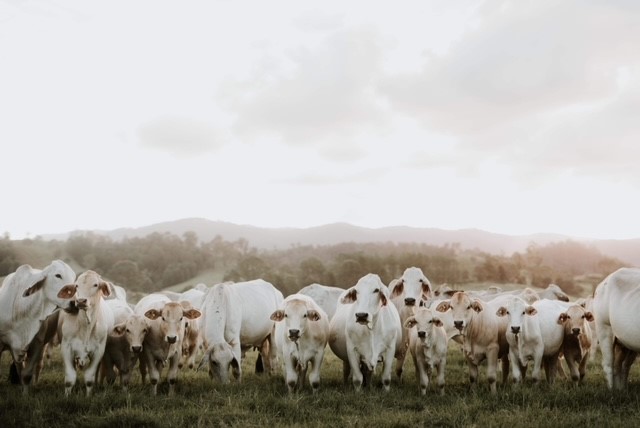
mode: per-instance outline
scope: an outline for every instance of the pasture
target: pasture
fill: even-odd
[[[490,395],[484,379],[484,367],[481,368],[480,384],[475,392],[469,391],[467,369],[458,345],[452,342],[449,348],[445,395],[440,397],[432,390],[420,397],[412,361],[407,358],[403,383],[398,383],[394,376],[390,393],[384,393],[376,378],[371,389],[358,393],[342,383],[342,363],[327,349],[323,366],[320,391],[314,396],[308,386],[301,393],[289,395],[280,372],[272,377],[253,374],[257,352],[249,352],[243,362],[243,382],[220,385],[210,380],[205,370],[196,372],[183,369],[180,373],[175,397],[167,396],[168,384],[160,384],[157,397],[150,396],[149,385],[141,385],[137,368],[129,392],[124,394],[118,386],[97,386],[91,399],[84,396],[84,388],[77,385],[70,397],[65,399],[62,364],[57,348],[43,371],[40,380],[31,390],[28,396],[23,396],[20,388],[7,382],[10,356],[5,353],[0,364],[0,427],[128,427],[203,426],[258,427],[297,426],[301,427],[334,426],[378,427],[393,426],[475,426],[482,427],[505,426],[513,427],[552,426],[637,426],[640,422],[640,386],[637,366],[632,372],[630,390],[623,392],[607,391],[598,358],[591,364],[583,385],[575,389],[567,379],[559,379],[552,388],[544,382],[537,386],[528,383],[519,389],[499,385],[496,396]]]

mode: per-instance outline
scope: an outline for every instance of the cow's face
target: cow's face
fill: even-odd
[[[303,336],[309,322],[313,322],[318,321],[321,317],[320,313],[313,309],[308,309],[306,301],[293,299],[286,302],[283,309],[276,310],[270,317],[273,321],[285,323],[285,331],[287,336],[290,341],[297,342],[301,336]]]
[[[585,310],[582,306],[576,304],[571,306],[563,313],[559,315],[558,323],[564,325],[565,330],[565,334],[572,334],[577,336],[584,332],[585,330],[590,329],[588,323],[594,320],[594,318],[591,312]]]
[[[371,328],[373,321],[381,307],[386,306],[388,302],[388,290],[377,275],[369,274],[359,280],[357,284],[346,292],[340,301],[344,304],[353,303],[355,317],[354,321],[360,324],[369,326]]]
[[[195,319],[201,316],[200,311],[192,308],[185,308],[181,303],[175,302],[169,302],[164,305],[161,311],[153,309],[148,310],[144,315],[151,320],[160,320],[159,324],[160,330],[165,341],[170,344],[181,343],[184,336],[185,327],[184,324],[185,318],[190,319]]]
[[[74,299],[72,300],[77,309],[86,310],[90,309],[97,299],[103,297],[108,297],[111,293],[109,284],[100,277],[100,275],[93,271],[86,271],[77,278],[74,284],[64,286],[58,293],[58,298]]]
[[[131,316],[123,323],[115,326],[113,332],[117,335],[124,335],[132,353],[140,353],[143,349],[143,343],[150,326],[147,318],[136,314]]]
[[[76,279],[76,274],[67,264],[59,260],[55,260],[43,270],[39,273],[31,276],[29,286],[23,293],[22,297],[27,297],[39,293],[44,293],[44,298],[58,307],[65,309],[70,308],[71,302],[68,297],[60,297],[59,295],[64,287],[74,283]]]
[[[391,299],[400,296],[402,297],[402,305],[408,306],[410,307],[417,306],[420,300],[428,300],[431,296],[431,285],[429,281],[423,273],[421,269],[414,267],[406,269],[401,278],[392,286]]]
[[[435,309],[440,312],[445,312],[450,309],[452,312],[453,323],[455,328],[462,333],[468,325],[475,314],[480,312],[484,309],[482,303],[476,299],[472,299],[464,292],[456,292],[449,301],[442,301]]]
[[[520,333],[526,316],[534,316],[537,312],[535,308],[519,298],[513,298],[504,306],[500,307],[496,313],[497,316],[501,317],[508,316],[509,324],[507,329],[507,333],[511,333],[516,335]]]
[[[404,323],[405,328],[416,328],[419,341],[420,340],[430,342],[433,334],[434,327],[442,327],[443,324],[439,317],[430,309],[425,307],[420,307],[414,310],[414,315],[408,318]]]
[[[233,369],[235,374],[239,372],[240,364],[240,356],[235,355],[230,345],[226,343],[212,345],[207,352],[208,353],[209,367],[209,374],[211,378],[216,378],[223,384],[229,383],[229,368]]]

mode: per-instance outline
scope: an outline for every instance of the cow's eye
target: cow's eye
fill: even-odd
[[[379,289],[375,289],[374,292],[374,293],[378,293],[380,290]]]
[[[183,319],[183,317],[181,317],[179,321],[182,321]]]
[[[523,310],[522,315],[525,315],[525,311],[524,312]]]
[[[59,274],[55,274],[55,277],[59,279],[62,279],[62,275],[58,273]]]
[[[307,318],[307,314],[304,314],[303,317],[306,318]]]
[[[161,317],[162,321],[166,321],[165,318],[166,317]]]
[[[427,322],[431,324],[433,321],[434,320],[430,320]]]
[[[95,285],[94,283],[94,287],[98,287],[98,286],[97,282]]]
[[[286,318],[289,316],[286,314],[283,316]]]
[[[467,308],[467,310],[471,309],[471,305],[470,304]]]
[[[130,333],[130,330],[128,329],[126,329],[126,333]]]

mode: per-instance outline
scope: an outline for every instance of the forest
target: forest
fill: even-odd
[[[182,283],[207,270],[223,271],[223,280],[239,281],[260,278],[271,282],[286,295],[312,283],[344,287],[351,286],[366,273],[377,273],[386,284],[400,275],[406,267],[415,266],[422,269],[434,285],[446,283],[453,286],[474,283],[520,284],[528,286],[546,287],[549,283],[557,283],[569,294],[578,295],[584,291],[577,283],[584,280],[592,287],[608,274],[624,265],[621,261],[602,254],[595,248],[569,240],[541,246],[531,243],[524,253],[516,252],[510,255],[497,255],[475,250],[462,249],[458,243],[436,246],[421,244],[400,244],[391,242],[362,244],[348,243],[326,246],[293,246],[284,250],[258,250],[245,240],[227,241],[218,236],[207,242],[201,242],[195,232],[187,232],[180,236],[168,233],[153,233],[141,238],[130,238],[116,240],[94,233],[76,234],[65,241],[36,239],[12,240],[6,234],[0,241],[0,276],[6,276],[24,262],[40,268],[56,257],[67,261],[81,270],[92,269],[114,282],[120,284],[133,291],[152,292]]]

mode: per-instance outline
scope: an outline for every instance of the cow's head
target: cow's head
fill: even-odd
[[[60,260],[55,260],[41,271],[33,271],[29,265],[22,265],[15,274],[24,274],[26,277],[26,282],[28,286],[21,296],[26,297],[34,296],[39,293],[43,293],[45,299],[58,307],[65,309],[71,305],[69,298],[59,297],[59,293],[66,285],[74,283],[76,279],[76,274],[67,264]],[[23,272],[19,272],[22,268]]]
[[[341,303],[346,304],[355,304],[352,312],[355,316],[354,321],[360,324],[369,326],[370,328],[381,307],[386,306],[388,302],[388,289],[376,274],[368,274],[360,279],[356,285],[345,292],[342,296]]]
[[[272,313],[270,319],[277,322],[284,321],[286,334],[290,341],[297,342],[303,336],[309,322],[315,322],[321,319],[322,315],[317,310],[310,308],[307,301],[300,299],[285,300],[283,309],[279,309]]]
[[[201,312],[196,309],[183,306],[183,304],[176,302],[167,302],[161,310],[153,309],[148,310],[144,315],[151,320],[159,320],[159,327],[165,341],[170,344],[181,343],[184,336],[185,327],[184,324],[184,319],[195,319],[201,316]]]
[[[423,306],[414,310],[414,314],[405,321],[404,327],[410,329],[415,327],[417,331],[418,340],[430,342],[432,337],[434,328],[440,327],[444,326],[442,322],[431,309]]]
[[[99,298],[110,296],[111,289],[108,283],[101,278],[96,272],[89,270],[77,277],[75,284],[65,285],[58,293],[57,297],[64,299],[69,299],[73,298],[74,305],[79,309],[86,310],[92,307]]]
[[[125,322],[114,326],[112,333],[114,335],[120,336],[124,335],[132,353],[140,353],[143,349],[143,343],[150,326],[147,317],[135,314],[130,316],[129,316]]]
[[[212,379],[216,378],[219,382],[224,384],[229,383],[229,369],[232,369],[234,377],[238,379],[240,375],[240,368],[241,356],[235,354],[232,348],[227,342],[211,345],[209,346],[198,368],[198,370],[208,363],[209,369],[209,375]]]
[[[441,302],[435,309],[440,312],[452,311],[452,315],[454,327],[462,334],[476,313],[483,311],[483,304],[478,299],[471,299],[469,295],[464,292],[456,292],[450,300]]]
[[[402,304],[408,306],[416,306],[421,299],[426,300],[430,298],[432,288],[430,282],[423,273],[420,268],[410,267],[405,270],[401,278],[391,285],[391,298],[402,297]]]
[[[508,317],[509,324],[507,332],[517,335],[521,332],[525,316],[532,316],[537,314],[537,310],[519,297],[515,297],[510,299],[506,305],[499,308],[495,314],[499,317]]]
[[[565,334],[571,334],[577,336],[586,331],[591,331],[588,323],[594,320],[592,313],[586,310],[578,304],[573,304],[566,311],[559,316],[558,323],[564,326],[565,330]]]

